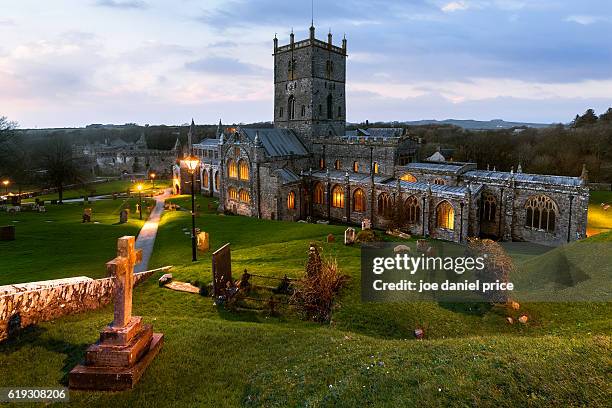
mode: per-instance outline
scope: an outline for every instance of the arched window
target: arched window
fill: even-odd
[[[342,187],[340,186],[335,186],[332,191],[332,207],[337,208],[344,208],[344,192]]]
[[[333,119],[333,99],[332,94],[329,94],[327,98],[327,119]]]
[[[220,182],[219,171],[216,171],[215,174],[214,182],[214,186],[216,190],[219,190],[220,184]]]
[[[324,169],[325,167],[325,160],[322,158],[320,158],[319,161],[319,165],[320,169]]]
[[[302,105],[301,108],[301,115],[303,118],[306,114],[306,109],[305,105]]]
[[[454,210],[451,204],[447,201],[443,201],[436,207],[437,215],[437,227],[452,230],[454,229]]]
[[[342,118],[342,109],[340,105],[338,108],[338,118]]]
[[[238,176],[237,167],[236,163],[233,159],[229,159],[227,165],[228,172],[228,176],[231,178],[237,178]]]
[[[243,189],[242,188],[239,192],[239,200],[244,203],[250,203],[250,195],[248,191]]]
[[[483,206],[481,212],[481,221],[494,222],[496,217],[496,199],[493,195],[489,194],[485,194],[483,197]]]
[[[323,204],[324,200],[324,188],[323,183],[319,182],[315,185],[314,192],[314,203],[317,204]]]
[[[295,119],[295,98],[294,96],[290,96],[288,100],[288,119]]]
[[[279,109],[279,116],[281,119],[284,115],[284,110],[282,106]]]
[[[384,193],[379,194],[377,202],[378,211],[378,215],[380,215],[384,217],[390,217],[392,214],[392,204],[390,195],[388,193],[382,192]]]
[[[291,210],[295,209],[295,193],[292,191],[288,194],[287,199],[287,208]]]
[[[435,178],[437,179],[434,179],[434,184],[437,185],[445,185],[446,183],[443,179],[439,178]]]
[[[359,170],[359,163],[358,161],[354,161],[353,164],[353,170],[354,172],[358,172]]]
[[[415,176],[410,173],[404,173],[400,178],[400,180],[408,182],[417,182],[417,180]]]
[[[228,194],[230,199],[233,200],[238,200],[238,194],[237,190],[233,187],[229,187],[228,190]]]
[[[248,164],[246,160],[240,160],[239,163],[239,178],[242,180],[248,181],[249,179],[249,168]]]
[[[379,166],[377,162],[374,162],[373,164],[374,170],[374,174],[378,174],[379,172]]]
[[[528,199],[525,206],[526,210],[526,219],[525,223],[526,227],[551,232],[555,232],[556,217],[558,210],[557,206],[554,201],[547,196],[543,195],[538,196],[535,196]]]
[[[204,188],[208,190],[209,188],[209,174],[207,170],[204,170],[203,172],[202,179],[202,183]]]
[[[420,217],[421,211],[418,197],[412,194],[405,202],[405,210],[407,217],[407,222],[410,224],[415,224],[420,223]]]
[[[334,167],[336,170],[340,170],[342,168],[342,164],[341,159],[340,161],[339,159],[335,161]]]
[[[363,190],[359,188],[354,191],[353,196],[353,211],[358,212],[364,212],[365,210],[365,195]]]

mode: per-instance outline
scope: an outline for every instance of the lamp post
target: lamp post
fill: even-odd
[[[142,220],[142,197],[141,192],[142,194],[143,185],[138,183],[137,188],[139,195],[139,219]]]
[[[5,181],[4,179],[2,183],[5,187],[5,194],[9,195],[8,194],[8,187],[10,183],[10,182],[7,178]]]
[[[155,180],[156,174],[154,173],[150,173],[150,177],[152,181],[152,188],[155,189]]]
[[[189,172],[191,175],[191,188],[192,218],[192,260],[193,262],[197,261],[196,236],[195,229],[195,179],[194,175],[197,168],[199,164],[199,159],[192,155],[184,159],[184,162],[187,167]]]

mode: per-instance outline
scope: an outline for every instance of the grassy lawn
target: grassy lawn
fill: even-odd
[[[82,224],[83,205],[78,204],[48,205],[46,213],[26,212],[11,214],[0,212],[0,225],[16,225],[16,241],[0,242],[0,285],[23,282],[61,278],[75,276],[103,277],[106,273],[104,263],[113,258],[116,251],[116,239],[125,235],[136,235],[144,221],[139,220],[135,208],[138,199],[122,200],[91,201],[87,206],[93,210],[92,223]],[[118,225],[120,207],[129,205],[131,213],[130,220],[127,224]],[[146,203],[143,207],[143,219],[148,216]]]
[[[507,325],[501,308],[475,304],[467,305],[428,303],[362,303],[360,297],[360,249],[341,245],[344,227],[267,221],[235,216],[221,216],[207,210],[209,198],[197,198],[201,209],[197,226],[210,233],[212,250],[227,242],[232,246],[233,273],[237,278],[244,268],[261,275],[298,277],[302,275],[310,242],[317,241],[323,249],[323,255],[337,258],[343,272],[352,277],[340,298],[330,326],[301,321],[287,309],[277,318],[256,311],[233,313],[214,307],[211,298],[159,288],[154,276],[134,291],[134,312],[165,335],[165,346],[134,391],[119,393],[70,392],[71,403],[76,406],[100,407],[163,406],[416,406],[607,406],[611,398],[611,305],[603,303],[556,304],[552,303],[522,304],[520,310],[530,316],[528,325]],[[82,359],[86,347],[97,340],[101,328],[112,320],[112,306],[98,311],[65,318],[27,329],[18,337],[0,345],[0,386],[65,385],[67,372]],[[199,262],[190,263],[190,239],[183,229],[191,227],[188,210],[164,213],[150,268],[171,264],[176,280],[211,282],[211,254],[200,254]],[[113,215],[108,224],[94,226],[112,229],[117,235],[91,236],[92,241],[109,246],[96,261],[102,275],[104,262],[114,257],[114,239],[138,225],[112,226],[117,217]],[[27,280],[32,270],[43,273],[39,268],[22,268],[10,280]],[[72,230],[94,227],[80,225],[78,206],[66,222],[75,224]],[[415,341],[412,332],[416,326],[426,328],[426,340]],[[323,241],[328,233],[336,234],[336,243],[328,244]],[[181,197],[174,201],[188,208],[189,197]],[[79,246],[91,232],[84,231],[78,242]],[[612,233],[596,237],[601,240],[612,240]],[[10,259],[11,271],[20,259]],[[59,255],[54,264],[65,262]],[[94,215],[104,210],[94,207]]]
[[[136,185],[139,183],[133,183],[129,180],[116,180],[107,182],[95,184],[90,184],[80,188],[71,189],[64,191],[63,196],[64,200],[80,198],[86,196],[108,195],[114,193],[124,193],[129,190],[133,193],[137,194]],[[171,183],[169,180],[155,180],[155,190],[170,187]],[[142,182],[143,188],[142,194],[148,194],[154,191],[152,183],[149,181]],[[58,193],[53,193],[35,197],[41,200],[49,201],[58,199]],[[24,200],[25,201],[34,201],[35,198]]]

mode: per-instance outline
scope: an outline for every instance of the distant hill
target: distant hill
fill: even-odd
[[[521,122],[508,122],[501,119],[496,119],[488,121],[468,120],[448,119],[443,121],[433,120],[424,120],[403,122],[401,123],[410,126],[415,126],[436,124],[443,125],[452,125],[466,129],[473,130],[484,130],[507,129],[520,127],[543,128],[552,126],[552,124],[531,123]]]

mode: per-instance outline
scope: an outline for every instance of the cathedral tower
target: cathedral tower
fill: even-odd
[[[288,45],[278,46],[278,39],[274,37],[274,81],[275,85],[274,104],[274,127],[293,129],[308,145],[313,140],[330,136],[345,136],[346,106],[345,84],[346,76],[347,41],[343,39],[341,47],[333,45],[331,31],[326,42],[315,39],[315,27],[311,26],[309,39],[296,42],[292,31]]]

